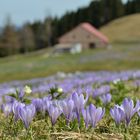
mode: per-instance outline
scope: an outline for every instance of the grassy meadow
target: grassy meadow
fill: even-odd
[[[52,53],[52,49],[45,49],[40,51],[27,54],[23,55],[19,55],[11,56],[4,58],[0,58],[0,82],[10,81],[13,80],[28,79],[36,77],[44,77],[53,74],[57,73],[59,71],[67,72],[84,71],[88,71],[107,70],[111,71],[139,69],[140,67],[140,44],[138,43],[122,43],[120,44],[112,44],[112,48],[105,48],[99,49],[99,48],[91,50],[86,50],[79,54],[71,54],[55,55]]]

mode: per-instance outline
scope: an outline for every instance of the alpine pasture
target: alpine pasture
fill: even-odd
[[[12,80],[29,79],[37,77],[42,77],[57,73],[59,71],[65,72],[86,71],[108,70],[115,71],[122,70],[139,69],[140,67],[140,54],[139,56],[140,47],[139,43],[126,43],[122,44],[113,44],[111,48],[105,49],[96,49],[92,51],[90,50],[85,51],[79,54],[77,54],[71,55],[73,54],[53,55],[51,52],[53,51],[50,49],[45,49],[38,52],[26,54],[27,55],[17,55],[4,58],[0,59],[0,82],[10,81]]]
[[[78,54],[63,54],[59,55],[53,54],[52,48],[48,49],[44,49],[36,52],[28,53],[24,55],[16,55],[3,58],[0,59],[0,104],[1,108],[0,117],[0,139],[4,139],[35,140],[41,139],[75,140],[79,139],[82,140],[89,139],[98,140],[102,139],[107,140],[129,139],[136,140],[140,139],[140,60],[140,42],[137,40],[133,40],[134,36],[130,39],[122,34],[120,29],[120,35],[124,36],[124,40],[119,41],[114,39],[115,35],[111,38],[112,45],[107,48],[108,49],[100,48],[90,50],[86,50]],[[112,34],[111,28],[116,23],[113,23],[101,29],[105,33],[110,31],[109,35]],[[119,24],[123,22],[121,19],[117,23],[119,29]],[[127,17],[124,20],[126,24]]]

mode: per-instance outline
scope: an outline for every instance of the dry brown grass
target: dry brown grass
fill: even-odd
[[[90,133],[83,133],[69,132],[66,132],[62,133],[52,133],[52,134],[55,140],[57,137],[57,140],[123,140],[123,135],[119,134],[111,134],[103,133],[105,134]]]
[[[115,20],[111,22],[105,26],[102,27],[101,30],[105,35],[109,38],[110,42],[140,42],[140,14],[134,14],[132,15],[123,17],[119,19]]]

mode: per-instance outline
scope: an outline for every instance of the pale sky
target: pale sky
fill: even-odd
[[[85,6],[88,6],[89,4],[92,0],[0,0],[0,27],[1,25],[2,27],[5,22],[7,16],[10,15],[12,20],[12,23],[19,26],[28,21],[32,22],[36,20],[43,20],[47,15],[51,14],[52,16],[56,15],[60,17],[61,16],[67,11],[73,11],[77,10],[77,8]]]

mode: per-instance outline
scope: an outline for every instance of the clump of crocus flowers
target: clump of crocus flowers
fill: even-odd
[[[139,112],[140,108],[140,101],[138,100],[137,99],[135,107],[134,104],[133,100],[129,98],[125,98],[120,106],[119,105],[115,105],[114,108],[111,108],[110,113],[113,119],[115,120],[116,124],[117,125],[118,125],[122,122],[126,122],[125,123],[127,127],[130,123],[132,117],[138,112]]]
[[[79,94],[75,92],[69,97],[62,100],[51,100],[53,99],[48,97],[32,99],[31,103],[29,104],[24,103],[22,98],[26,97],[24,92],[30,91],[28,93],[28,95],[31,91],[28,87],[25,88],[29,90],[23,90],[25,91],[21,94],[25,96],[20,96],[19,92],[18,95],[18,97],[19,95],[21,100],[19,101],[16,99],[13,100],[9,102],[7,102],[2,105],[2,109],[6,117],[7,117],[12,114],[14,118],[15,123],[16,122],[20,119],[23,123],[26,129],[28,129],[30,124],[35,116],[36,114],[40,113],[44,115],[49,115],[52,125],[53,127],[57,121],[58,118],[63,114],[66,120],[66,124],[68,125],[69,123],[75,119],[79,120],[78,121],[79,126],[80,125],[81,117],[83,117],[85,122],[86,127],[88,127],[88,125],[93,125],[91,126],[95,127],[97,123],[101,120],[105,112],[105,109],[100,108],[102,107],[97,108],[92,104],[85,108],[86,104],[88,100],[88,96],[85,98],[83,94]]]
[[[92,104],[86,105],[88,101],[89,95],[88,97],[89,93],[86,97],[81,93],[74,92],[71,96],[70,94],[70,96],[60,100],[54,99],[49,96],[41,98],[32,99],[32,100],[29,105],[22,101],[24,101],[25,95],[30,94],[31,92],[30,88],[26,87],[23,92],[19,92],[23,94],[19,94],[18,92],[16,98],[13,99],[13,97],[8,97],[8,102],[4,103],[1,108],[5,116],[7,117],[12,114],[16,123],[19,119],[20,120],[22,121],[26,129],[28,129],[30,125],[36,114],[40,113],[45,117],[47,114],[50,118],[53,127],[55,125],[57,121],[60,116],[64,116],[66,121],[66,126],[76,118],[80,127],[81,119],[83,117],[86,128],[90,127],[91,125],[94,129],[98,123],[103,117],[105,113],[105,108],[100,107],[96,107],[96,106]],[[122,103],[121,105],[116,105],[112,108],[110,109],[110,113],[111,117],[115,120],[116,125],[118,125],[122,122],[124,122],[127,126],[129,125],[132,118],[136,113],[140,114],[139,109],[140,111],[140,101],[138,100],[137,99],[135,107],[134,104],[133,100],[129,98],[125,98]],[[110,93],[107,92],[111,89],[109,87],[105,86],[103,88],[96,90],[99,92],[96,92],[99,97],[103,103],[105,105],[110,102],[112,97]],[[103,89],[105,89],[105,92],[103,92]]]
[[[2,105],[2,109],[4,113],[4,114],[7,118],[11,113],[14,117],[14,120],[15,122],[20,119],[21,120],[22,120],[26,129],[30,126],[29,125],[33,119],[33,116],[34,118],[36,112],[35,107],[33,104],[27,105],[23,103],[17,102],[19,101],[15,101],[12,103],[7,103]]]
[[[107,104],[112,101],[111,100],[112,97],[110,93],[106,93],[108,94],[101,95],[100,98],[100,99],[105,106]]]
[[[90,124],[91,124],[93,128],[97,125],[97,123],[101,120],[104,115],[105,111],[105,109],[103,109],[100,107],[96,108],[93,104],[89,104],[91,105],[87,106],[87,108],[82,110],[82,112],[84,120],[86,127],[86,129],[89,125]]]

